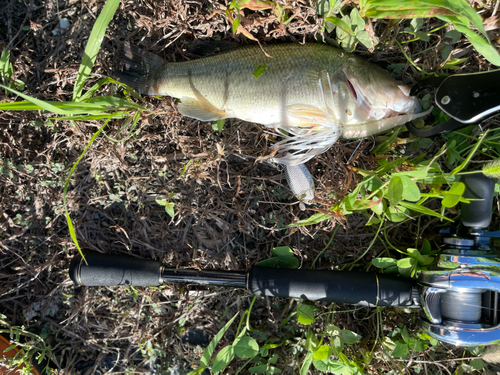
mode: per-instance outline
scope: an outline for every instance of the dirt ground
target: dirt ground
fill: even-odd
[[[317,202],[304,208],[289,190],[283,172],[266,163],[254,163],[257,157],[268,155],[275,136],[265,132],[262,126],[229,119],[221,133],[214,132],[212,125],[181,116],[171,98],[147,98],[146,106],[155,111],[141,120],[138,133],[120,144],[109,139],[118,135],[119,123],[111,124],[87,152],[71,181],[68,195],[70,212],[82,249],[158,260],[170,268],[247,271],[258,261],[269,258],[273,247],[290,246],[303,268],[310,267],[315,257],[323,251],[314,266],[318,269],[334,269],[360,258],[374,238],[374,228],[365,226],[364,216],[337,217],[313,226],[286,228],[290,224],[325,209],[350,192],[361,178],[352,167],[370,170],[378,166],[370,151],[382,138],[359,141],[342,141],[307,164],[315,180]],[[54,369],[64,374],[133,373],[184,373],[198,364],[203,349],[181,342],[186,333],[197,328],[213,336],[236,312],[248,309],[252,298],[246,291],[226,288],[169,285],[159,288],[75,287],[68,277],[68,266],[77,250],[69,234],[62,201],[63,185],[69,170],[101,123],[50,121],[47,112],[0,112],[0,311],[9,323],[41,336],[53,354]],[[58,101],[71,100],[73,87],[88,36],[105,1],[81,0],[9,0],[0,7],[0,48],[10,48],[15,77],[25,83],[24,93],[40,99]],[[225,11],[228,3],[209,0],[151,0],[123,1],[111,22],[95,64],[92,81],[108,76],[118,67],[118,55],[125,40],[174,62],[195,58],[186,49],[196,39],[217,38],[250,44],[250,39],[241,33],[233,35]],[[262,43],[311,41],[322,36],[320,20],[312,0],[279,2],[293,19],[285,26],[271,10],[245,11],[241,26]],[[422,361],[425,373],[451,374],[464,357],[471,357],[467,351],[444,345],[406,360],[393,360],[378,343],[373,361],[366,368],[367,373],[390,373],[403,361],[407,366],[406,373],[416,373],[411,361]],[[346,312],[350,306],[336,306],[333,319],[319,318],[314,326],[318,333],[327,322],[360,333],[362,340],[345,351],[348,356],[371,350],[376,339],[377,311],[369,308]],[[386,20],[374,20],[370,26],[386,46],[371,52],[359,45],[356,52],[383,67],[407,61],[396,42],[409,39],[408,34],[399,33],[409,21],[397,26]],[[251,314],[251,325],[271,335],[284,335],[279,324],[295,309],[296,302],[278,298],[257,298]],[[416,61],[430,72],[443,62],[437,47],[444,42],[442,30],[429,42],[417,41],[403,45],[407,55],[421,51]],[[418,313],[389,309],[381,312],[384,333],[405,325],[412,334],[416,333]],[[453,46],[456,56],[469,57],[460,72],[485,71],[492,67],[463,39]],[[416,246],[417,222],[389,226],[388,235],[399,248]],[[282,345],[276,365],[288,374],[298,373],[297,364],[304,357],[292,352],[292,345]],[[387,251],[380,240],[356,264],[354,269],[368,270],[371,259]],[[407,62],[402,69],[402,80],[411,85],[418,81],[421,73]],[[428,229],[424,234],[430,241],[437,238],[436,221],[424,217],[419,225]],[[164,198],[175,204],[174,219],[155,200]],[[62,17],[71,23],[64,33],[53,33]],[[236,373],[245,362],[233,360],[226,373]],[[495,2],[484,4],[483,19],[493,14]],[[441,20],[425,20],[424,31],[442,25]],[[420,152],[404,146],[396,146],[396,152]],[[17,99],[1,91],[2,102]],[[331,311],[332,306],[317,304],[320,312]],[[336,225],[340,227],[325,252]]]

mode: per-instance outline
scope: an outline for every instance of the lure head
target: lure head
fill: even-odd
[[[348,60],[348,63],[343,71],[345,75],[347,85],[351,91],[354,109],[352,118],[349,119],[349,123],[360,123],[392,117],[402,114],[406,114],[417,113],[421,111],[421,107],[417,98],[410,95],[410,88],[397,81],[386,71],[362,59],[352,55]]]

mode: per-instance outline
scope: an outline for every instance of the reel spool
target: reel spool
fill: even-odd
[[[423,310],[421,325],[433,337],[441,341],[462,346],[480,346],[489,345],[500,338],[500,305],[499,301],[500,287],[500,262],[491,245],[491,238],[500,238],[500,232],[488,232],[484,230],[491,222],[494,181],[480,173],[465,176],[462,180],[466,185],[465,198],[482,199],[461,205],[463,230],[446,230],[447,237],[443,240],[447,247],[440,256],[436,270],[422,272],[419,276],[420,293]]]

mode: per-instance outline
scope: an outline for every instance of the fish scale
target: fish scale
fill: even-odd
[[[266,47],[266,51],[272,58],[266,57],[258,47],[250,46],[245,47],[201,59],[179,64],[167,64],[166,69],[158,76],[159,86],[156,94],[172,96],[177,98],[188,97],[196,98],[192,87],[197,89],[214,107],[226,111],[227,116],[268,125],[273,125],[281,121],[287,106],[305,103],[315,106],[322,106],[322,101],[318,93],[318,84],[316,80],[307,76],[307,71],[319,66],[328,66],[325,53],[331,54],[330,48],[325,51],[318,51],[308,62],[305,58],[295,59],[291,58],[289,48],[280,45]],[[256,67],[263,64],[267,66],[266,71],[258,78],[253,77]],[[329,69],[334,70],[338,67],[339,63],[329,64]],[[312,49],[307,46],[304,53],[309,55]],[[258,107],[259,113],[255,111]]]

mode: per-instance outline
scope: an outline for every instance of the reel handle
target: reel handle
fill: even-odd
[[[493,179],[485,176],[480,172],[468,174],[461,177],[461,180],[466,186],[464,194],[463,193],[464,198],[477,199],[481,200],[471,201],[469,204],[461,203],[461,215],[464,226],[477,229],[487,228],[491,221],[493,201],[495,183]]]

